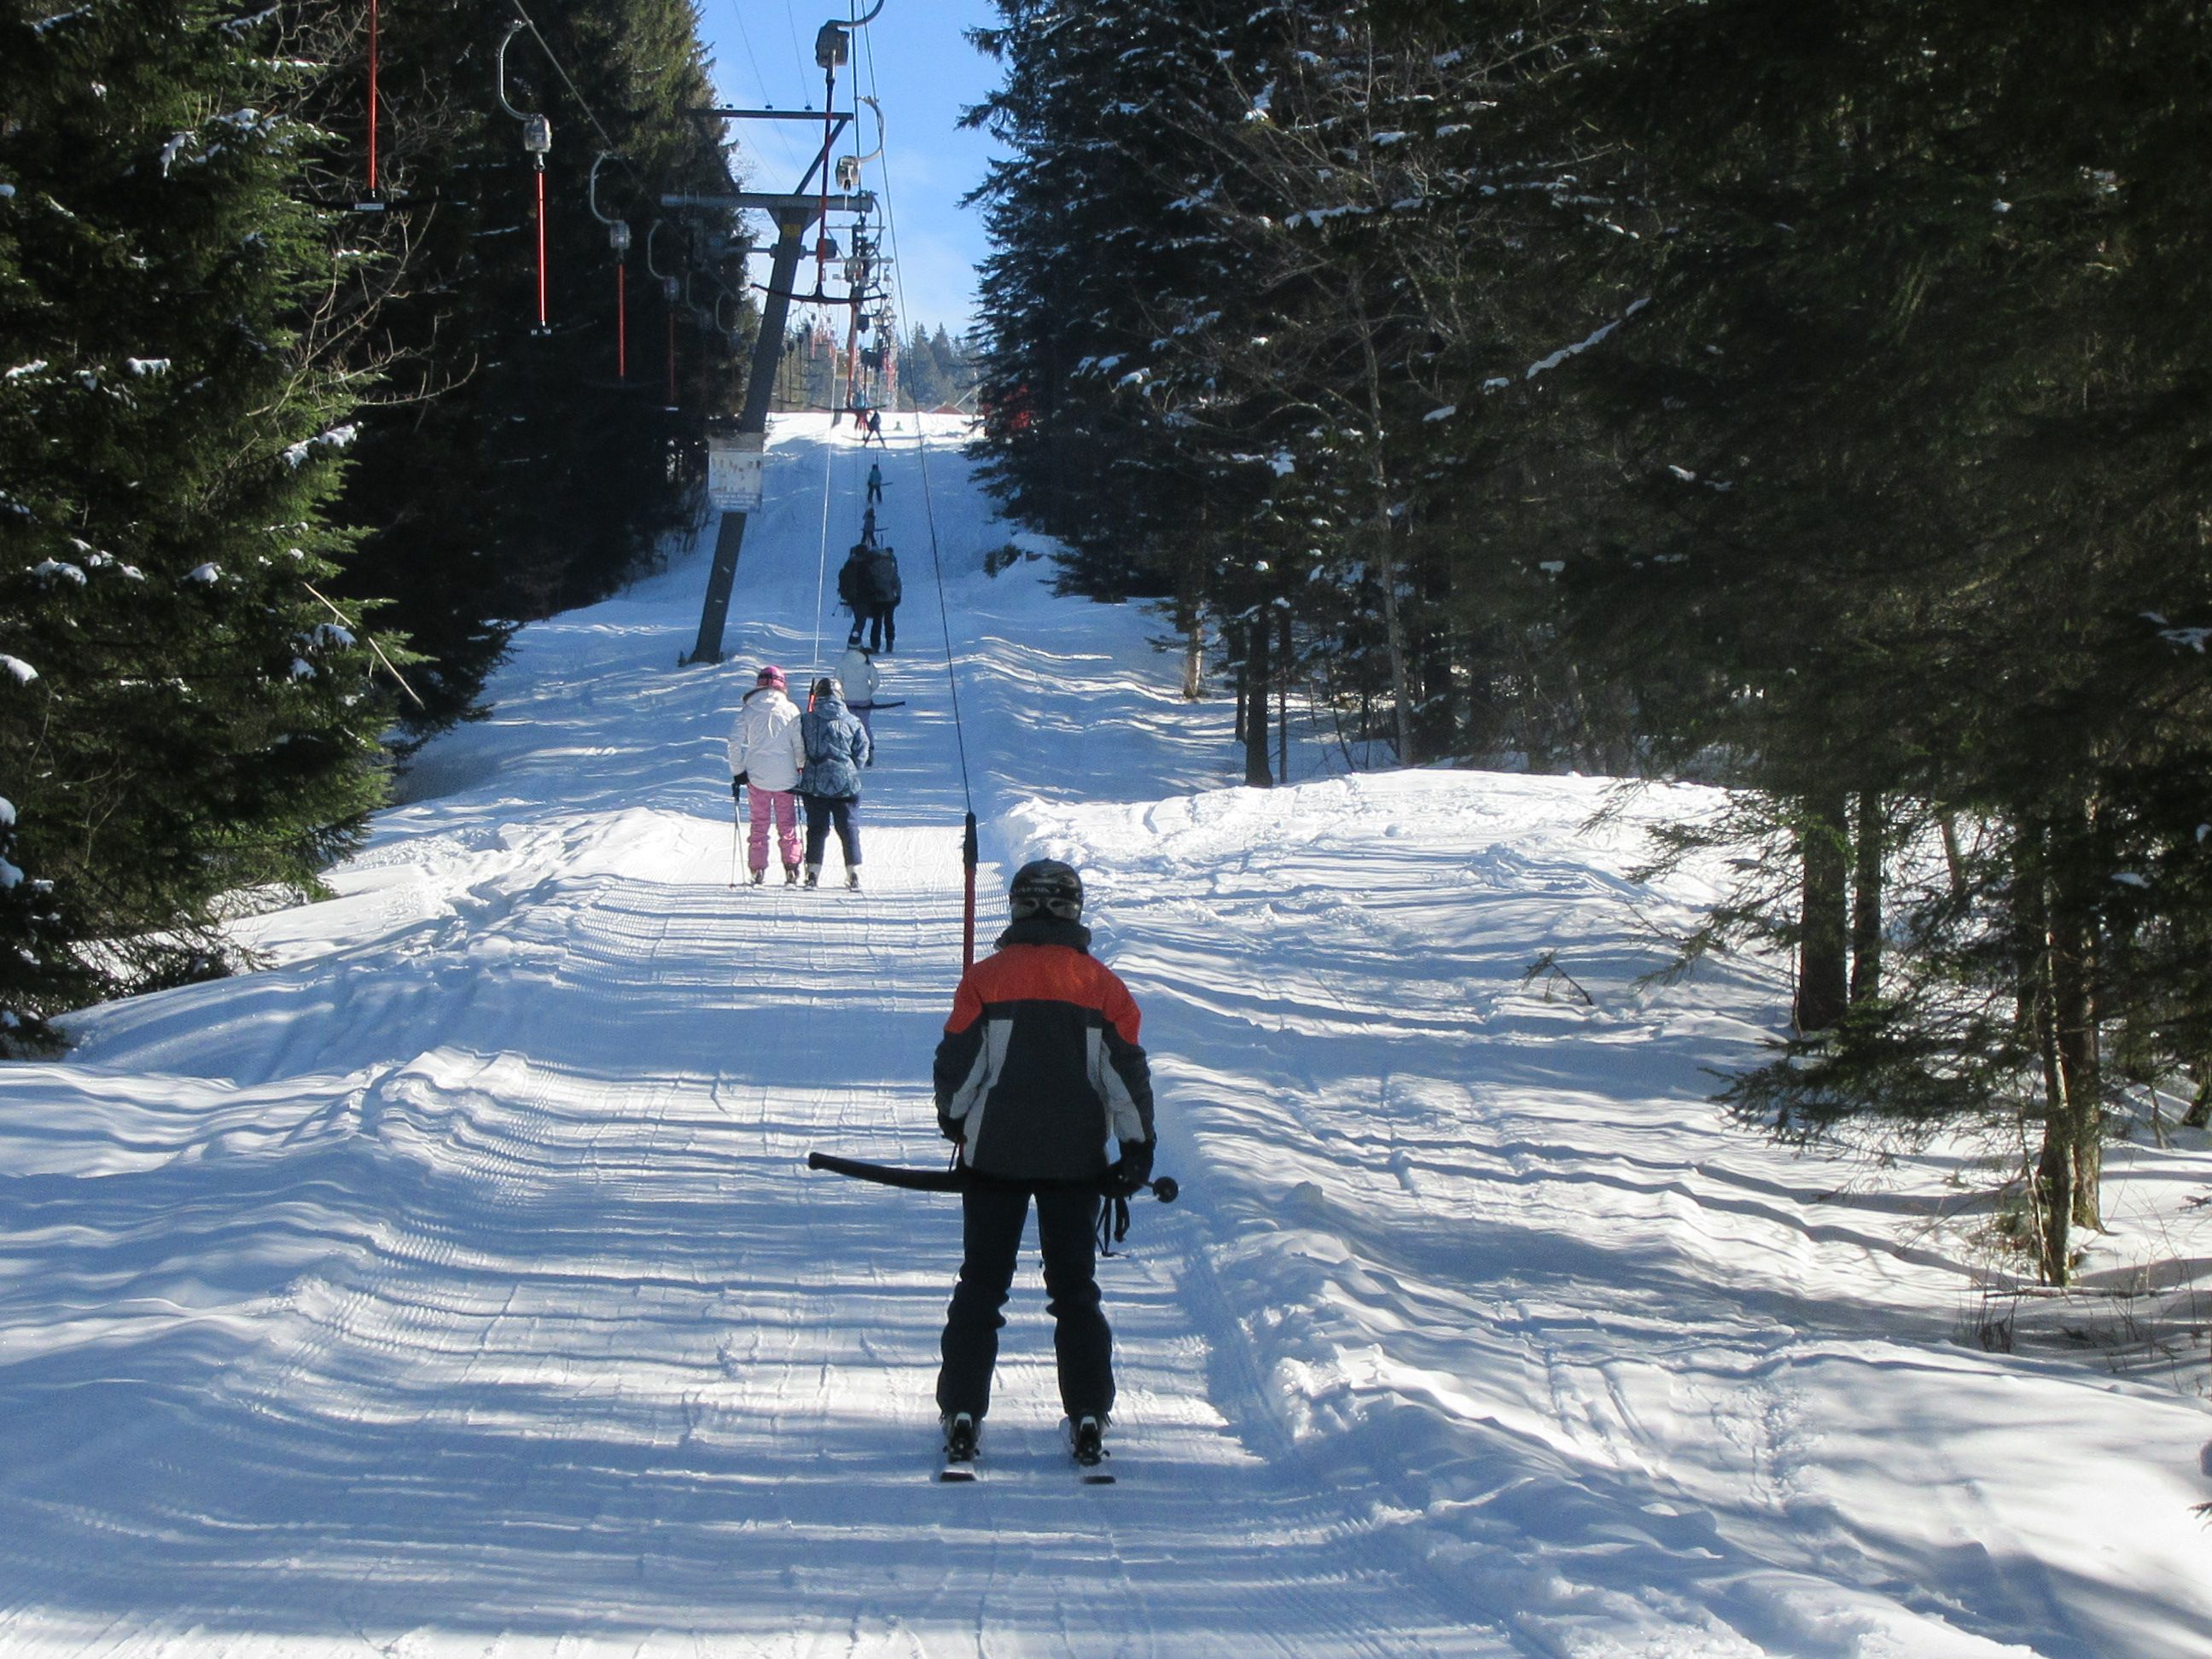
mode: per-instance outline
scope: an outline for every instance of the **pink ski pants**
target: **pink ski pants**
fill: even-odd
[[[765,871],[767,864],[771,815],[775,824],[781,860],[787,866],[800,862],[796,796],[794,792],[766,790],[748,785],[750,818],[749,868],[755,872]]]

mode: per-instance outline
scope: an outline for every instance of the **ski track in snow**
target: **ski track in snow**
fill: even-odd
[[[2187,1509],[2212,1493],[2212,1431],[2201,1395],[2051,1358],[1987,1356],[1954,1340],[1967,1282],[1943,1218],[1951,1158],[1876,1188],[1845,1167],[1797,1161],[1718,1121],[1704,1068],[1743,1058],[1778,1000],[1757,964],[1720,964],[1662,990],[1634,919],[1684,915],[1696,884],[1639,885],[1633,822],[1587,829],[1601,783],[1421,773],[1225,791],[1226,711],[1179,701],[1145,613],[1050,599],[1031,564],[986,580],[981,555],[1005,541],[943,427],[929,453],[986,850],[1073,856],[1092,884],[1099,945],[1145,1006],[1177,1206],[1139,1204],[1127,1256],[1102,1265],[1121,1382],[1115,1488],[1079,1488],[1060,1449],[1048,1337],[1033,1270],[1017,1283],[978,1486],[934,1486],[934,1348],[957,1256],[957,1206],[803,1172],[810,1147],[907,1164],[939,1161],[926,1078],[958,964],[961,794],[911,425],[883,459],[908,590],[865,810],[866,891],[732,890],[723,738],[755,665],[805,666],[867,459],[805,419],[781,422],[738,574],[726,666],[683,670],[705,566],[697,549],[621,598],[524,631],[488,719],[432,744],[328,902],[240,924],[271,957],[268,972],[88,1011],[65,1061],[0,1067],[0,1651],[111,1654],[963,1654],[2149,1656],[2212,1652],[2211,1545]],[[2146,1182],[2212,1184],[2202,1141],[2117,1160]],[[830,572],[817,568],[824,468],[836,496]],[[1547,949],[1592,999],[1524,971]]]

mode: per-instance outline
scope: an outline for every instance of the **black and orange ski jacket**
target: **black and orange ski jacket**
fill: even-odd
[[[1036,918],[1014,923],[999,938],[996,953],[975,963],[962,978],[935,1059],[933,1079],[940,1126],[960,1139],[962,1161],[980,1174],[1012,1180],[1080,1182],[1102,1176],[1110,1163],[1105,1143],[1153,1140],[1153,1103],[1137,1006],[1118,976],[1088,954],[1089,930],[1074,922]]]

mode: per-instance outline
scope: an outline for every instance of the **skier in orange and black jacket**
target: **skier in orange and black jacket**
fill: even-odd
[[[1102,1432],[1115,1401],[1110,1336],[1095,1278],[1095,1232],[1102,1194],[1133,1194],[1149,1180],[1155,1140],[1152,1091],[1136,1005],[1119,977],[1088,954],[1090,931],[1079,924],[1084,894],[1079,875],[1065,864],[1042,860],[1023,866],[1009,889],[1012,923],[998,939],[998,950],[964,975],[936,1054],[933,1078],[939,1126],[977,1179],[963,1195],[963,1261],[944,1331],[937,1401],[948,1428],[965,1415],[971,1432],[988,1411],[1003,1306],[1010,1289],[1030,1201],[1035,1197],[1062,1402],[1073,1431],[1088,1417]],[[1118,1142],[1119,1159],[1109,1162],[1107,1140]]]

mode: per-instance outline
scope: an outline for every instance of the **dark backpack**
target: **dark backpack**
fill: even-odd
[[[866,592],[872,603],[878,607],[894,607],[900,604],[902,595],[902,587],[894,553],[889,547],[876,550],[868,562],[866,577]]]

